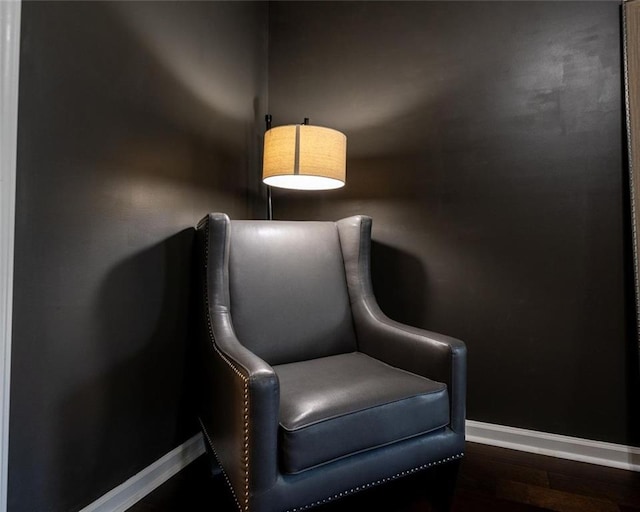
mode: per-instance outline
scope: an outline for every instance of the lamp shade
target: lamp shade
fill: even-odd
[[[272,128],[265,133],[263,167],[263,182],[269,186],[292,189],[309,190],[318,190],[335,189],[344,186],[346,175],[346,136],[337,130],[313,125],[286,125]]]

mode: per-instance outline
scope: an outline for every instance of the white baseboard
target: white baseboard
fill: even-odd
[[[467,420],[466,425],[466,437],[467,441],[577,461],[640,472],[640,448],[511,427]],[[147,495],[205,452],[202,435],[198,434],[193,437],[91,504],[84,508],[79,512],[123,512]]]
[[[123,512],[132,506],[181,470],[205,451],[202,434],[197,434],[181,445],[177,447],[146,468],[83,509],[79,512]]]
[[[485,444],[522,451],[627,470],[640,471],[640,448],[604,442],[590,440],[548,433],[467,420],[466,425],[466,441]]]

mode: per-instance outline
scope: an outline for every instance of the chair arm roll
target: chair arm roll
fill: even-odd
[[[232,372],[226,371],[219,376],[226,381],[215,388],[221,393],[228,393],[231,399],[216,401],[226,409],[219,411],[221,417],[229,415],[237,418],[233,422],[233,435],[242,447],[242,469],[243,491],[234,486],[235,494],[246,493],[250,482],[252,492],[260,492],[269,488],[275,483],[277,476],[277,438],[279,407],[279,383],[277,375],[271,366],[240,343],[233,330],[229,316],[226,312],[217,314],[212,333],[215,354]],[[243,495],[242,502],[249,498]]]
[[[358,334],[359,347],[361,351],[391,365],[434,380],[446,383],[449,391],[451,418],[451,428],[457,432],[464,432],[464,424],[466,412],[466,369],[467,351],[465,343],[455,338],[402,324],[388,318],[375,303],[361,301],[352,305]]]

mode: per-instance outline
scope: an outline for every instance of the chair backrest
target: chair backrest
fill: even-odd
[[[242,344],[272,365],[317,358],[357,350],[343,259],[337,227],[334,222],[244,221],[231,221],[229,243],[229,288],[231,317],[236,334]]]

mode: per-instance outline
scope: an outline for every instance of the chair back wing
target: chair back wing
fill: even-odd
[[[231,221],[229,243],[229,282],[230,310],[236,335],[243,345],[272,365],[312,359],[357,350],[340,241],[336,224],[332,222],[258,221]]]

